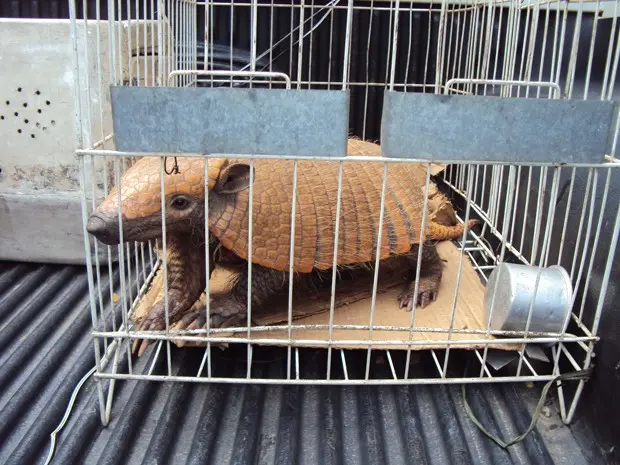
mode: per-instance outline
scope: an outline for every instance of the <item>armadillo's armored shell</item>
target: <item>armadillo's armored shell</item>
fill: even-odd
[[[293,269],[299,272],[330,268],[333,263],[335,226],[339,164],[334,162],[298,161],[294,258]],[[288,271],[289,265],[294,162],[289,160],[254,160],[252,262],[277,270]],[[337,264],[344,265],[371,261],[375,259],[384,164],[379,162],[343,162],[343,171]],[[407,252],[418,241],[424,200],[425,171],[411,162],[388,168],[380,258]],[[218,216],[209,218],[210,229],[225,247],[243,258],[248,259],[249,189],[237,194],[236,201],[232,203]],[[230,162],[248,163],[247,159]]]
[[[121,192],[123,219],[128,220],[152,216],[161,212],[161,180],[162,162],[160,157],[142,157],[123,174],[120,188]],[[179,169],[179,174],[164,175],[164,190],[165,196],[178,193],[199,197],[204,196],[204,158],[178,157],[177,162]],[[118,197],[117,186],[114,186],[102,204],[98,207],[98,211],[113,217],[118,214]],[[228,160],[221,158],[208,159],[208,185],[209,191],[214,187],[220,172]],[[172,161],[168,159],[168,170],[172,165]]]

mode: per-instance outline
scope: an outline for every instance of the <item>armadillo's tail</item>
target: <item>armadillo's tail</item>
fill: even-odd
[[[453,226],[446,226],[432,221],[428,226],[426,232],[426,238],[438,241],[449,240],[453,240],[462,237],[465,227],[464,222]],[[467,222],[468,230],[480,224],[480,221],[474,219]]]

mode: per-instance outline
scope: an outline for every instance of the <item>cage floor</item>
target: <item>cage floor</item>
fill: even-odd
[[[358,348],[372,341],[374,348],[397,350],[401,349],[424,350],[445,348],[448,340],[456,347],[463,349],[477,349],[486,347],[485,341],[494,337],[483,334],[474,334],[469,331],[487,331],[483,305],[485,288],[468,257],[464,255],[460,268],[461,252],[453,242],[443,242],[436,245],[444,264],[443,276],[437,299],[425,308],[418,307],[413,313],[400,308],[397,299],[407,282],[407,270],[397,265],[381,271],[379,279],[373,317],[372,296],[373,273],[368,273],[365,277],[354,282],[339,283],[336,289],[333,333],[331,339],[333,348]],[[310,292],[294,291],[292,318],[294,327],[290,336],[293,341],[305,341],[305,346],[314,347],[311,342],[329,339],[330,307],[331,289],[327,288]],[[253,324],[261,327],[272,326],[269,330],[252,331],[254,339],[269,338],[271,345],[278,345],[280,339],[283,344],[289,341],[289,333],[285,327],[288,321],[288,288],[266,308],[255,308],[252,314]],[[162,274],[160,267],[147,292],[136,308],[133,319],[139,322],[147,315],[154,302],[164,298]],[[225,292],[228,275],[214,273],[211,286],[211,293]],[[496,344],[491,347],[506,350],[519,350],[520,344]],[[204,295],[195,305],[199,309],[205,309]],[[283,328],[274,330],[273,325]],[[416,330],[411,332],[412,323]],[[373,331],[368,330],[372,323]]]
[[[550,404],[548,415],[541,415],[537,427],[525,440],[504,451],[484,435],[466,418],[459,386],[297,386],[238,384],[205,384],[117,381],[109,426],[102,427],[97,402],[97,382],[90,377],[79,392],[64,428],[58,433],[53,463],[64,464],[216,463],[221,464],[244,464],[315,463],[339,465],[388,463],[393,464],[419,463],[434,465],[451,463],[486,464],[604,464],[594,439],[581,434],[592,431],[592,425],[578,421],[571,429],[561,423],[555,401]],[[92,343],[87,276],[84,267],[14,264],[0,264],[0,418],[0,464],[43,463],[50,447],[50,433],[59,425],[75,386],[95,363]],[[475,413],[492,433],[507,438],[525,431],[540,393],[536,385],[530,388],[522,383],[468,386],[468,398]],[[172,372],[181,375],[195,372],[202,359],[202,350],[174,348]],[[217,364],[230,376],[245,372],[245,352],[228,351],[215,354]],[[325,351],[309,350],[303,354],[304,377],[320,372]],[[282,356],[283,349],[267,349],[259,368],[265,376],[278,376],[277,365],[269,361]],[[133,362],[135,372],[147,372],[153,361],[153,352]],[[365,354],[352,354],[351,369],[363,370]],[[391,375],[387,364],[377,364],[387,378]],[[161,360],[156,367],[157,373],[166,371]],[[118,272],[113,281],[118,285]]]

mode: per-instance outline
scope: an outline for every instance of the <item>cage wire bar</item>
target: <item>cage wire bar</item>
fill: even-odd
[[[168,381],[333,384],[465,383],[548,381],[560,374],[590,368],[602,314],[613,310],[605,298],[612,272],[618,266],[614,254],[618,244],[620,213],[617,191],[619,161],[616,152],[619,124],[616,119],[612,148],[599,163],[527,163],[514,160],[485,161],[418,158],[414,147],[407,159],[366,156],[333,157],[207,153],[151,153],[118,151],[112,128],[109,86],[211,87],[350,91],[350,133],[365,140],[377,140],[384,91],[507,98],[617,100],[616,80],[620,54],[619,2],[591,1],[442,0],[424,3],[404,0],[254,0],[245,2],[173,0],[98,1],[94,13],[80,0],[69,0],[75,83],[77,151],[81,176],[83,225],[102,423],[109,422],[116,379],[131,379]],[[160,156],[161,194],[169,157],[202,157],[205,161],[205,232],[208,228],[209,196],[206,184],[209,162],[214,158],[293,160],[293,193],[297,192],[299,160],[328,161],[339,165],[333,264],[337,264],[344,163],[375,161],[383,164],[378,242],[382,239],[387,174],[403,163],[418,163],[425,168],[425,196],[421,232],[426,224],[432,164],[442,163],[446,168],[432,179],[450,195],[460,223],[476,217],[483,223],[479,231],[466,230],[456,243],[459,253],[458,284],[465,261],[469,261],[485,284],[496,265],[505,261],[545,267],[558,263],[568,270],[573,286],[572,311],[561,333],[531,332],[532,305],[524,332],[454,327],[459,290],[454,291],[450,324],[440,328],[418,326],[416,318],[425,310],[413,307],[409,326],[375,325],[375,306],[380,259],[377,249],[367,324],[335,324],[336,268],[332,272],[328,325],[295,324],[292,278],[288,286],[287,324],[252,326],[252,261],[248,259],[247,319],[237,328],[215,328],[210,325],[210,284],[206,276],[206,328],[181,331],[170,329],[166,229],[164,221],[160,240],[107,247],[107,264],[99,263],[99,244],[86,233],[87,217],[115,185],[119,203],[119,234],[123,235],[120,195],[123,171],[143,156]],[[166,327],[162,332],[138,332],[130,319],[158,270],[164,274]],[[220,343],[247,346],[247,372],[241,376],[223,376],[212,363],[212,353]],[[283,375],[276,378],[254,377],[254,346],[285,345],[287,354]],[[171,343],[203,343],[203,359],[195,377],[173,374]],[[429,342],[413,338],[417,334],[443,334],[429,351],[435,372],[418,372],[413,365],[414,348]],[[318,376],[304,373],[302,348],[325,348],[326,372]],[[558,385],[563,421],[571,422],[584,385],[583,379],[573,391]],[[512,364],[497,372],[490,359],[496,346],[508,343],[521,345]],[[151,365],[136,371],[132,342],[145,339],[155,343]],[[475,375],[463,373],[453,353],[468,344],[477,346],[467,351],[479,365]],[[392,378],[377,377],[372,362],[379,352],[387,357]],[[360,374],[351,366],[351,352],[344,345],[366,350],[366,363]],[[293,194],[289,277],[293,277],[296,201]],[[533,346],[550,348],[551,360],[543,364],[526,349]],[[337,340],[335,331],[344,329],[360,333],[360,339]],[[377,332],[405,332],[409,338],[372,339]],[[322,338],[293,338],[293,331],[321,331]],[[249,247],[252,251],[252,186],[250,182]],[[277,331],[285,331],[285,340],[270,336]],[[214,260],[205,249],[206,267]],[[162,220],[167,207],[162,194]],[[165,369],[156,368],[156,361],[163,360]],[[106,279],[119,272],[120,280]],[[421,269],[420,253],[415,270]]]

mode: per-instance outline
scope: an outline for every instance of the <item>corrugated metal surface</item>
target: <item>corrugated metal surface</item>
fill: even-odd
[[[297,463],[302,464],[500,464],[603,463],[583,453],[567,427],[562,427],[552,404],[550,417],[542,417],[537,430],[507,453],[485,438],[466,417],[458,386],[344,387],[240,385],[201,385],[148,382],[119,382],[114,399],[111,424],[105,429],[100,424],[95,382],[90,378],[81,391],[65,429],[60,433],[54,463],[61,464],[160,464],[164,463],[265,464]],[[0,273],[0,463],[12,464],[43,463],[49,446],[49,436],[62,417],[73,388],[94,363],[90,331],[87,282],[84,268],[1,264]],[[480,419],[494,432],[508,438],[527,428],[538,391],[521,385],[470,386],[469,399]],[[183,374],[195,373],[203,351],[196,349],[176,349],[174,370]],[[257,370],[270,377],[282,365],[271,362],[284,356],[279,349],[256,350]],[[245,354],[228,351],[220,353],[212,362],[233,372],[245,373]],[[323,366],[324,352],[305,349],[301,355],[303,371],[316,372]],[[363,369],[365,354],[348,354],[351,370]],[[375,370],[389,377],[389,367],[378,353]],[[133,367],[137,372],[151,362],[152,351]],[[426,362],[423,356],[418,368],[425,369]]]

